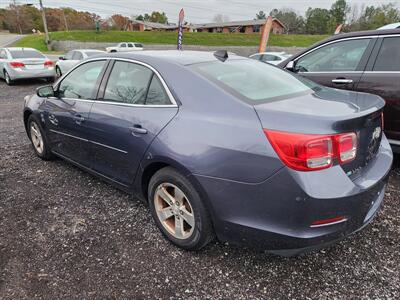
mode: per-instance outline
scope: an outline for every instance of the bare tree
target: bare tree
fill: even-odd
[[[229,22],[230,21],[229,16],[221,14],[216,14],[213,19],[214,22],[217,23]]]

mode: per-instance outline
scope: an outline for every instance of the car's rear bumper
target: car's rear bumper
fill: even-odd
[[[311,172],[299,172],[284,168],[260,184],[248,184],[200,176],[195,176],[206,192],[213,214],[216,233],[220,240],[242,245],[261,248],[283,255],[294,255],[312,249],[323,247],[347,236],[361,229],[369,223],[377,212],[382,202],[392,163],[393,155],[387,139],[383,137],[381,146],[377,155],[362,171],[358,178],[350,179],[339,165],[326,170]],[[313,222],[337,217],[344,216],[346,221],[330,225],[317,227],[311,226]]]
[[[11,79],[14,80],[26,79],[37,78],[48,78],[55,77],[56,73],[55,72],[55,68],[53,67],[51,68],[33,70],[35,69],[11,69],[7,70]]]

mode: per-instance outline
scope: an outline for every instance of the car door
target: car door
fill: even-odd
[[[107,80],[103,80],[98,99],[93,105],[88,122],[92,144],[93,169],[114,181],[126,186],[130,185],[133,181],[141,160],[146,150],[157,135],[175,115],[179,109],[161,77],[151,67],[138,63],[116,60],[107,72],[109,76]]]
[[[121,43],[119,47],[118,51],[122,52],[126,52],[130,50],[127,48],[127,44],[125,43]]]
[[[356,89],[359,91],[376,94],[385,99],[386,105],[384,110],[385,132],[387,136],[392,144],[400,145],[400,36],[387,36],[379,39],[375,47],[367,66],[367,68],[360,81]]]
[[[310,51],[294,61],[294,71],[297,73],[322,85],[335,88],[353,90],[358,83],[362,75],[369,57],[371,53],[375,39],[368,37],[340,40],[328,43]]]
[[[47,133],[52,150],[65,157],[85,166],[89,166],[89,161],[88,157],[89,153],[88,132],[86,122],[100,83],[107,61],[105,60],[98,60],[85,63],[76,68],[68,74],[59,82],[55,88],[55,93],[56,97],[46,99],[44,113],[42,117],[45,120]]]

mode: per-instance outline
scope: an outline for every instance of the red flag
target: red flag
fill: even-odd
[[[342,29],[343,25],[344,24],[339,24],[341,25],[337,26],[336,31],[335,29],[334,35],[336,35],[340,33]]]

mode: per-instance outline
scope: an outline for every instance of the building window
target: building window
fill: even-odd
[[[254,25],[253,28],[253,32],[260,32],[260,30],[261,26],[259,25]]]

